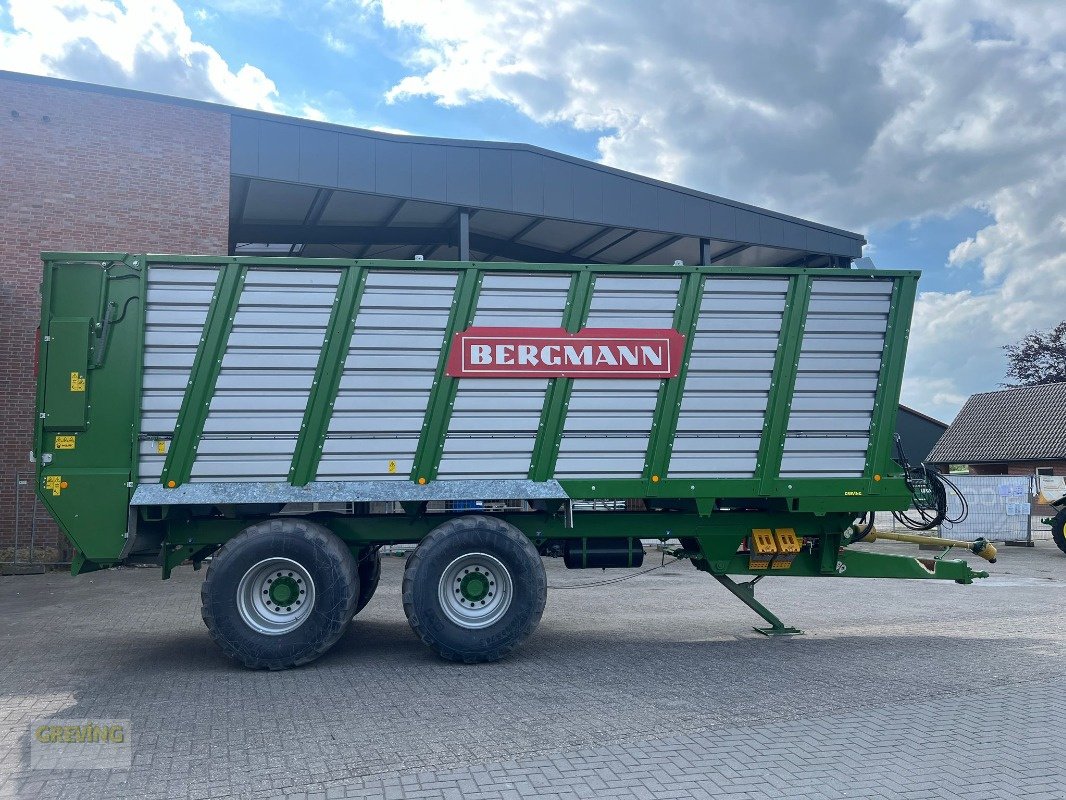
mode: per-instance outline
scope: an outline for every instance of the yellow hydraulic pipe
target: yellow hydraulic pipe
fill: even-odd
[[[961,540],[952,540],[934,536],[906,533],[884,532],[871,528],[869,532],[858,541],[872,542],[878,539],[888,540],[953,548],[964,548],[991,563],[995,563],[997,559],[997,550],[992,544],[983,538],[979,538],[972,542]],[[857,526],[852,527],[858,535],[863,530]]]

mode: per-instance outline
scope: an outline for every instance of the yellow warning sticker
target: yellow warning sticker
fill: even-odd
[[[60,475],[49,475],[44,477],[44,488],[51,491],[54,496],[60,496],[62,488],[65,488],[65,484]]]
[[[76,435],[56,435],[55,440],[54,449],[59,450],[73,450],[76,446]]]
[[[86,388],[86,382],[85,377],[78,372],[72,371],[70,374],[70,392],[84,392]]]
[[[165,454],[167,451],[167,440],[160,439],[156,441],[156,450],[158,454]]]
[[[391,474],[397,473],[397,464],[395,460],[389,460],[387,466],[387,471]]]

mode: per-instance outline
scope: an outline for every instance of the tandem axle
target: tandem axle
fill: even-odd
[[[175,567],[189,560],[197,569],[210,558],[209,580],[205,585],[205,619],[222,648],[249,666],[275,668],[303,663],[302,658],[273,652],[264,631],[274,636],[305,614],[300,587],[318,587],[310,567],[284,553],[291,547],[308,547],[307,559],[335,558],[333,583],[347,586],[359,609],[372,598],[380,569],[379,547],[388,544],[415,544],[404,580],[405,611],[422,639],[444,657],[465,661],[491,660],[517,646],[535,628],[547,589],[541,557],[563,556],[568,568],[610,568],[641,567],[644,554],[640,539],[679,540],[682,547],[664,551],[709,574],[769,624],[754,630],[765,635],[796,635],[802,631],[787,625],[755,598],[755,585],[767,576],[935,579],[967,583],[988,575],[959,560],[892,555],[851,547],[861,538],[893,538],[892,534],[861,532],[846,515],[731,511],[704,517],[694,513],[658,511],[620,511],[483,513],[414,513],[364,516],[314,513],[301,517],[280,514],[257,521],[236,517],[200,517],[170,509],[162,521],[141,522],[131,561],[160,563],[166,579]],[[260,636],[252,658],[240,629],[224,624],[227,604],[210,599],[213,593],[238,597],[237,606]],[[476,632],[506,614],[521,615],[504,640],[480,637]],[[966,548],[991,561],[996,550],[986,542],[969,543],[900,535]],[[512,611],[501,610],[497,586],[514,596],[532,590]],[[442,640],[421,622],[437,614],[448,620]],[[74,572],[97,568],[94,563],[79,561]],[[325,652],[324,642],[315,641],[307,653]]]

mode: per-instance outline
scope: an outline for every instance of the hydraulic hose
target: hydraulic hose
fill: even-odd
[[[934,529],[945,522],[957,524],[963,521],[968,514],[968,504],[965,497],[955,484],[934,468],[924,463],[914,468],[910,465],[903,450],[900,437],[896,433],[897,460],[904,470],[904,477],[913,499],[913,510],[909,512],[892,512],[895,519],[906,528],[917,531]],[[958,500],[960,508],[959,514],[948,518],[948,489]]]

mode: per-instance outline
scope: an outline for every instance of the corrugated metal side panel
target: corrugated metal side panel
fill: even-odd
[[[190,477],[190,482],[252,480],[270,482],[286,482],[340,277],[338,270],[321,270],[254,267],[248,270],[206,422]]]
[[[143,435],[168,439],[172,436],[183,397],[190,379],[192,366],[208,312],[218,275],[217,267],[152,265],[149,270],[146,302],[144,368],[141,404],[141,430]],[[139,444],[139,481],[144,482],[158,482],[166,456],[158,452],[156,440],[142,440]]]
[[[368,275],[352,339],[317,476],[319,480],[409,479],[444,337],[458,275],[453,273],[372,270]],[[389,462],[395,462],[395,472],[389,472]]]
[[[782,477],[860,477],[864,474],[873,406],[877,389],[893,284],[890,279],[851,280],[814,279],[780,473]]]
[[[442,479],[475,478],[524,478],[528,476],[548,379],[460,379],[438,475]],[[473,324],[478,326],[561,327],[571,277],[566,275],[543,275],[512,273],[491,273],[484,276]]]
[[[670,477],[752,477],[755,472],[789,279],[755,279],[707,278],[701,303],[668,473]]]
[[[593,477],[632,478],[642,475],[661,380],[628,380],[575,379],[554,476],[560,478]],[[680,282],[679,278],[598,276],[595,284],[587,327],[672,328]]]

